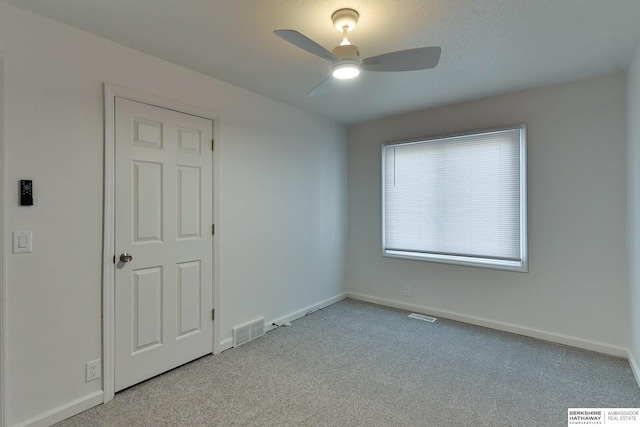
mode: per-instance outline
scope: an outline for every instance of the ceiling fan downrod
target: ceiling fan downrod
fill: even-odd
[[[351,44],[348,39],[348,27],[346,26],[344,26],[342,32],[343,30],[343,39],[341,43],[339,44],[342,46],[347,45],[351,45]]]

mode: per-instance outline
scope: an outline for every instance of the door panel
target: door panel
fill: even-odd
[[[200,222],[199,218],[201,209],[200,202],[200,168],[183,166],[178,166],[177,174],[178,178],[178,229],[177,238],[179,239],[200,237]]]
[[[201,274],[200,269],[200,261],[196,261],[178,264],[178,322],[177,329],[179,338],[200,331],[201,326],[200,323],[201,316],[200,315],[201,308],[200,279]]]
[[[158,163],[154,163],[135,161],[133,163],[133,219],[134,223],[133,232],[133,242],[137,243],[162,240],[162,196],[163,192],[162,183],[162,164]]]
[[[133,282],[131,287],[132,293],[132,335],[133,339],[132,348],[132,354],[157,346],[162,344],[162,267],[154,267],[133,272]]]
[[[127,100],[116,97],[115,106],[116,167],[115,232],[116,258],[125,251],[133,256],[131,262],[117,262],[115,272],[115,391],[120,390],[197,358],[212,352],[213,338],[211,312],[213,305],[213,238],[210,232],[212,221],[212,152],[207,149],[212,138],[213,124],[211,120]]]

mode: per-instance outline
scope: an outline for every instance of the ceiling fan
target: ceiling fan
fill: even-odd
[[[441,47],[437,46],[410,49],[391,52],[360,60],[359,48],[348,41],[348,33],[354,29],[357,23],[359,16],[358,12],[352,9],[340,9],[333,13],[332,18],[335,28],[343,34],[343,41],[338,45],[331,52],[299,32],[294,30],[286,29],[273,31],[275,34],[292,44],[310,53],[332,62],[331,75],[324,80],[311,90],[307,96],[317,95],[328,90],[334,79],[349,79],[358,76],[361,71],[377,71],[388,72],[421,70],[433,68],[438,64],[441,52]]]

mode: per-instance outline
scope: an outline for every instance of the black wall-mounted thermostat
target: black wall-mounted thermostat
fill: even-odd
[[[20,203],[21,206],[29,206],[33,205],[33,187],[32,180],[20,180],[20,190],[21,194]]]

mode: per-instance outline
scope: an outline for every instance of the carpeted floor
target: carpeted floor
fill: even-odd
[[[567,407],[615,407],[640,408],[640,393],[627,360],[443,319],[430,323],[408,318],[408,312],[347,299],[296,321],[289,328],[281,327],[256,340],[216,356],[208,356],[119,393],[112,402],[94,408],[57,425],[61,427],[86,426],[438,426],[567,426]]]

